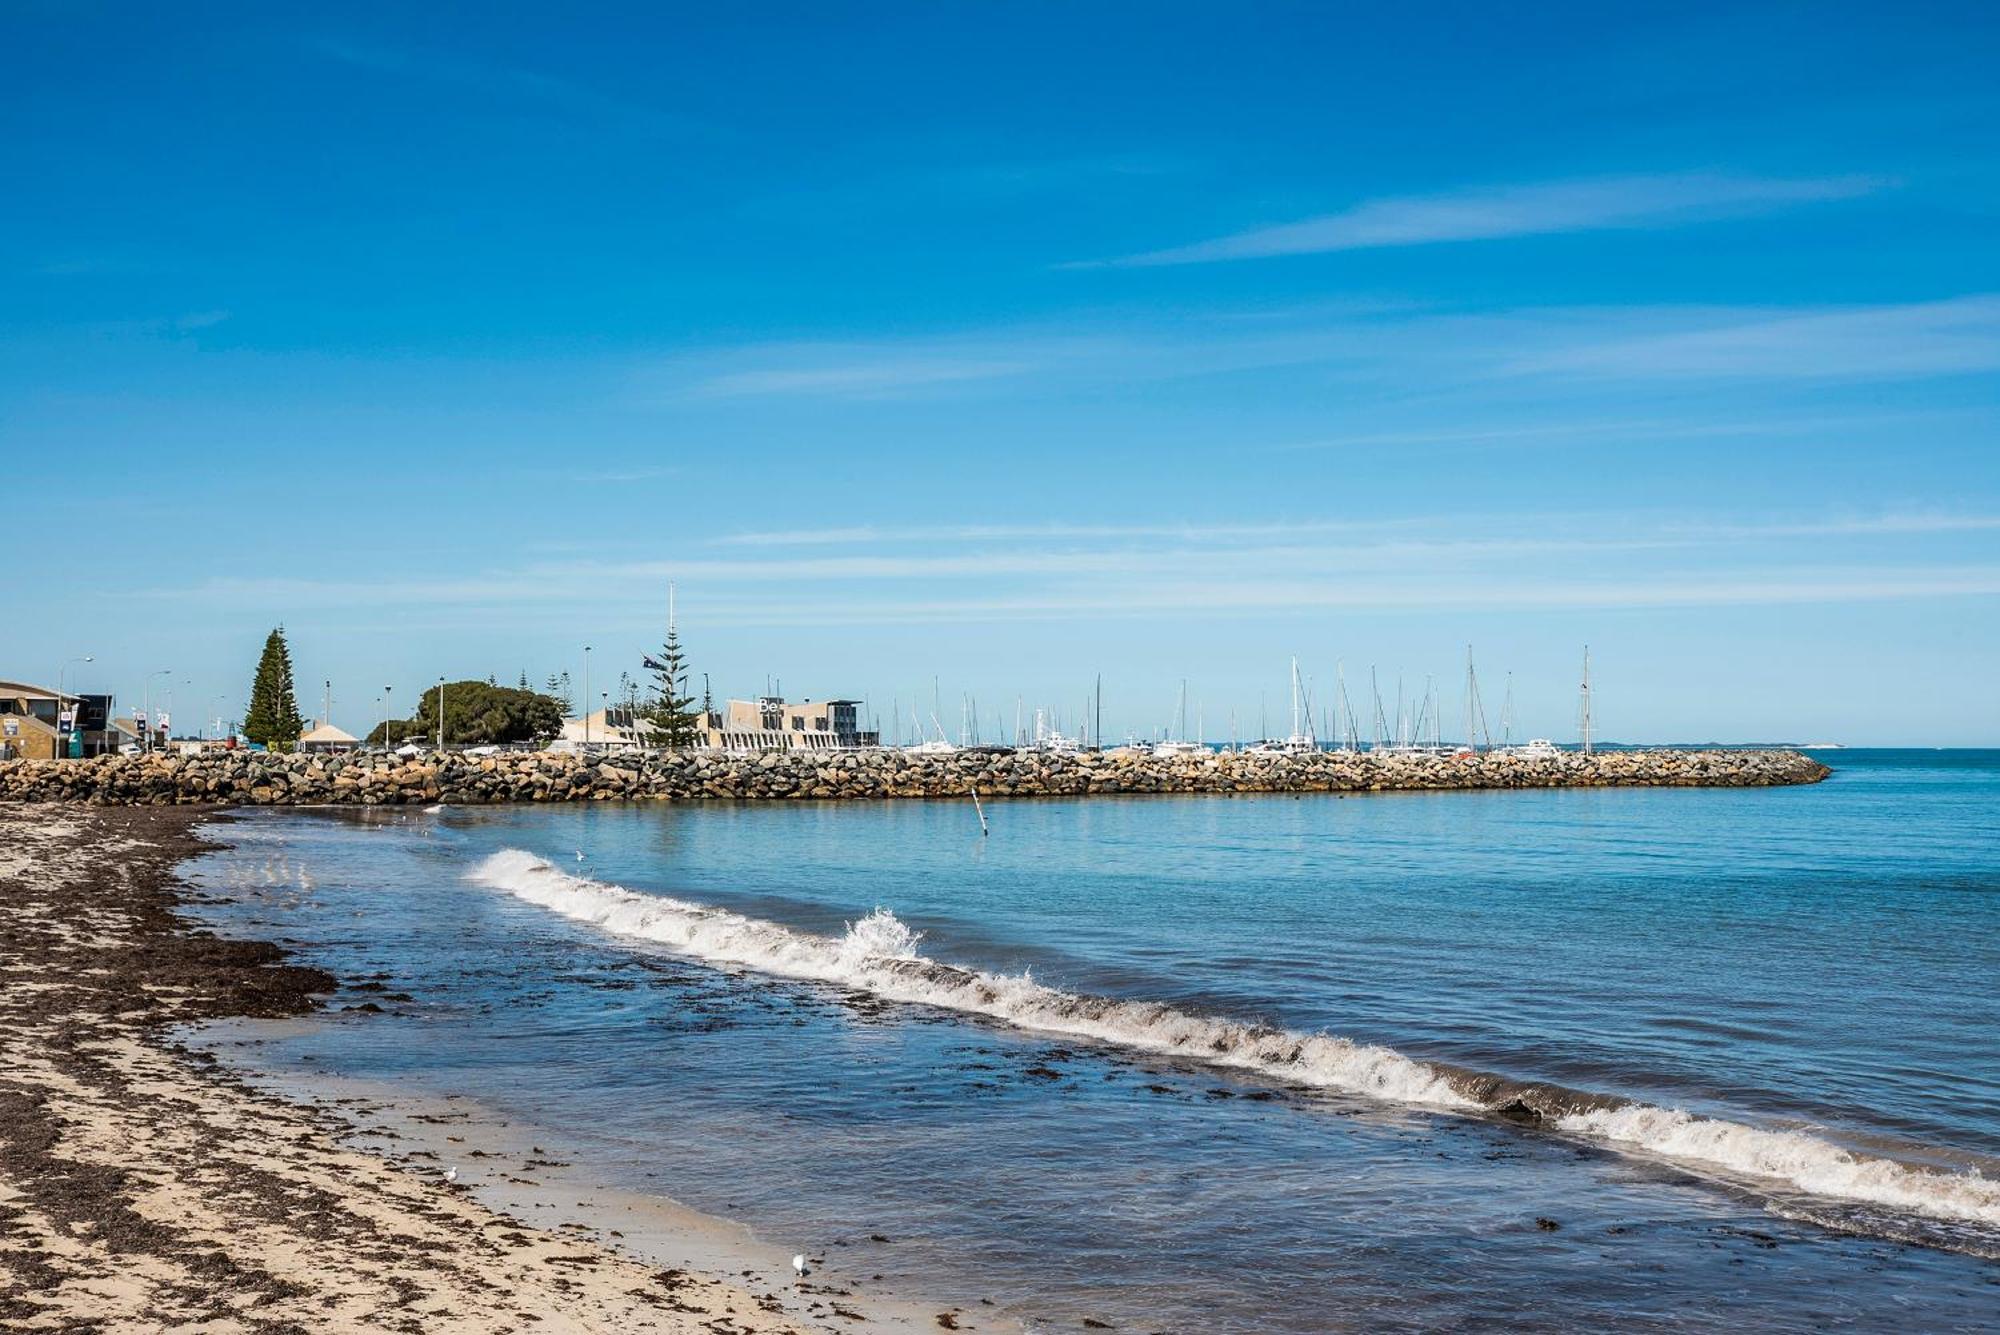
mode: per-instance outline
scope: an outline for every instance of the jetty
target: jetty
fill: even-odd
[[[1459,754],[1415,751],[1207,752],[1193,755],[1114,752],[971,750],[931,753],[868,750],[737,754],[706,750],[597,754],[514,752],[478,756],[450,750],[406,757],[380,753],[318,754],[212,751],[189,755],[120,755],[81,760],[0,761],[0,801],[78,802],[111,805],[312,805],[473,804],[617,800],[690,801],[868,800],[969,798],[975,790],[984,800],[1134,794],[1343,793],[1549,788],[1660,787],[1768,787],[1817,783],[1832,772],[1818,761],[1790,750],[1610,750],[1532,754],[1501,750]]]

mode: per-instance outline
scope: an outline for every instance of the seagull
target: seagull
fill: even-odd
[[[795,1254],[792,1259],[792,1266],[795,1272],[795,1277],[802,1278],[808,1273],[805,1254]]]
[[[443,1176],[446,1183],[455,1183],[458,1177],[459,1173],[457,1166],[452,1166],[444,1172]]]
[[[585,859],[585,854],[583,850],[579,849],[575,851],[575,856],[576,860],[581,861]]]
[[[423,808],[425,814],[441,814],[445,809],[444,804],[440,803]]]

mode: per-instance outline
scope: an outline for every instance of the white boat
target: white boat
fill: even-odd
[[[1247,748],[1249,753],[1264,755],[1317,755],[1321,749],[1318,739],[1312,729],[1310,704],[1306,697],[1297,660],[1295,656],[1291,661],[1292,717],[1291,734],[1282,740],[1264,741]]]
[[[1154,756],[1168,758],[1203,754],[1207,752],[1207,746],[1186,739],[1186,725],[1187,690],[1185,679],[1182,680],[1175,724],[1172,736],[1154,745],[1151,752]]]
[[[1526,759],[1548,759],[1558,757],[1565,753],[1550,740],[1545,738],[1530,739],[1526,744],[1511,749],[1507,754]]]
[[[1037,709],[1035,716],[1033,742],[1023,750],[1040,753],[1067,756],[1080,755],[1084,748],[1080,739],[1067,736],[1047,722],[1043,710]]]
[[[919,755],[941,755],[957,753],[961,748],[947,738],[933,711],[930,719],[937,736],[928,740],[922,740],[902,748],[905,753]],[[911,712],[916,731],[921,738],[923,731],[913,705]]]

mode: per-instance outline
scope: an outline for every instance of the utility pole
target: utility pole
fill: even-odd
[[[588,707],[588,702],[590,691],[590,660],[591,646],[586,644],[583,648],[584,656],[584,682],[581,702],[582,706],[584,738],[583,743],[586,754],[590,745],[590,721]]]
[[[1590,676],[1589,647],[1584,645],[1583,668],[1579,705],[1579,729],[1581,752],[1587,756],[1593,751],[1592,735],[1592,706]]]
[[[438,681],[438,722],[437,743],[439,751],[443,751],[445,743],[445,678],[441,675]]]

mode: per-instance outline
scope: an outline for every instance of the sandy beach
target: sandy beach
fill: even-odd
[[[278,946],[195,933],[177,913],[176,863],[203,847],[193,828],[213,811],[17,806],[0,810],[0,1326],[22,1330],[293,1332],[342,1330],[755,1332],[959,1326],[957,1315],[866,1303],[834,1280],[795,1281],[781,1253],[651,1199],[583,1199],[558,1177],[531,1178],[533,1145],[515,1145],[469,1110],[390,1110],[382,1098],[311,1098],[255,1087],[175,1034],[195,1022],[306,1015],[334,980],[286,962]],[[445,1176],[454,1149],[468,1165],[455,1182]],[[707,1268],[660,1264],[660,1257],[685,1257]]]

